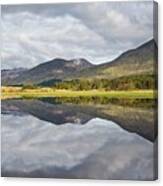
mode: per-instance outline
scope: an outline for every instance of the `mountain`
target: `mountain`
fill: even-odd
[[[153,39],[148,42],[136,48],[123,53],[117,58],[110,62],[105,63],[97,66],[95,66],[90,69],[89,69],[82,71],[76,75],[76,78],[96,78],[113,79],[125,76],[137,75],[146,74],[155,74],[157,58],[156,53],[157,55],[157,47],[155,42]]]
[[[65,78],[71,74],[75,72],[77,72],[83,70],[83,69],[92,67],[92,64],[87,61],[87,60],[80,58],[78,59],[66,60],[58,58],[52,60],[41,64],[22,73],[15,77],[14,76],[7,81],[3,81],[3,78],[2,81],[2,85],[6,85],[25,84],[38,84],[41,82],[53,79],[61,80]]]
[[[7,69],[1,70],[1,78],[2,84],[6,84],[14,79],[19,76],[26,71],[28,70],[24,68],[16,68],[14,69]]]
[[[139,75],[151,75],[155,74],[157,59],[156,61],[157,47],[155,42],[153,39],[136,48],[123,53],[117,58],[110,62],[105,63],[100,65],[94,65],[84,59],[78,59],[66,60],[57,58],[51,61],[43,63],[16,76],[11,78],[7,81],[3,81],[2,77],[2,85],[28,84],[43,84],[41,85],[47,84],[52,85],[55,81],[79,79],[105,79],[110,80],[126,76]]]

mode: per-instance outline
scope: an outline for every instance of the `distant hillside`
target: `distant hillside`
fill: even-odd
[[[156,69],[155,70],[156,64],[156,52],[157,48],[156,44],[154,40],[150,40],[150,41],[142,45],[135,49],[130,50],[120,55],[119,57],[112,61],[107,63],[92,67],[91,69],[84,70],[79,73],[81,74],[76,74],[76,78],[94,78],[113,79],[125,76],[135,75],[146,74],[154,74]]]
[[[8,84],[8,82],[10,82],[14,79],[19,76],[26,71],[28,70],[24,68],[16,68],[14,69],[7,69],[1,70],[1,78],[2,84]]]
[[[53,79],[61,80],[65,78],[71,74],[75,72],[81,71],[82,69],[89,68],[93,65],[86,60],[84,59],[80,59],[66,60],[57,58],[53,60],[48,62],[43,63],[31,69],[26,71],[15,77],[10,78],[8,81],[3,81],[2,79],[2,85],[6,85],[25,84],[38,84],[41,82]]]
[[[107,62],[104,64],[98,65],[94,65],[90,63],[84,59],[80,59],[66,60],[57,58],[51,61],[43,63],[14,77],[11,78],[7,81],[2,79],[2,85],[33,84],[45,85],[52,86],[54,83],[62,81],[69,81],[77,79],[85,79],[89,80],[96,79],[105,79],[110,80],[122,77],[130,76],[149,75],[154,75],[155,73],[156,60],[157,48],[156,44],[154,40],[150,40],[150,41],[142,45],[135,49],[130,50],[122,54],[117,58],[111,62]]]

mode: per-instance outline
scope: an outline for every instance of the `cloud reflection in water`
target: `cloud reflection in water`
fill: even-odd
[[[97,118],[92,119],[85,125],[66,124],[61,126],[53,125],[29,115],[20,116],[6,115],[2,115],[2,175],[7,176],[25,176],[50,177],[85,178],[108,179],[153,179],[153,143],[152,143],[133,133],[129,133],[121,128],[113,122]]]

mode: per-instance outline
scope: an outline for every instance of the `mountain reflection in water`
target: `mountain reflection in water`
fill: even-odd
[[[89,100],[81,102],[69,100],[56,100],[48,98],[49,99],[24,99],[2,100],[2,176],[9,176],[45,177],[74,178],[112,179],[131,179],[152,180],[154,177],[154,146],[157,133],[155,129],[156,125],[155,109],[151,100],[123,101],[114,100],[101,102]]]

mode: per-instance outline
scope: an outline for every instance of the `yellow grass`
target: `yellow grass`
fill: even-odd
[[[2,87],[1,90],[1,99],[14,98],[20,98],[25,97],[29,98],[46,97],[77,97],[81,96],[85,97],[92,96],[103,96],[113,98],[147,98],[151,99],[156,97],[156,91],[150,90],[135,90],[119,91],[111,90],[113,91],[97,90],[85,90],[81,91],[65,90],[55,90],[51,88],[45,88],[27,89],[23,89],[20,87]]]

